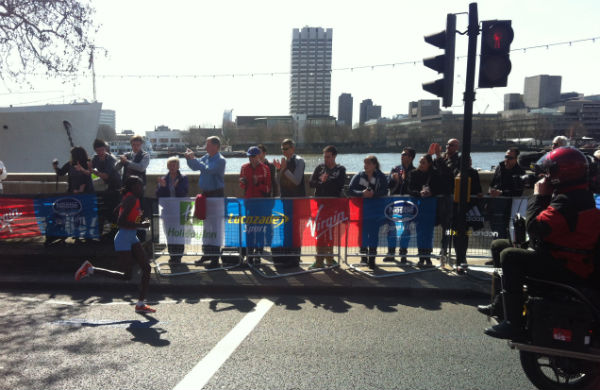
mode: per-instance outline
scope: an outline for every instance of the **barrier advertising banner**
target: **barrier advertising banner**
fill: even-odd
[[[97,198],[95,194],[68,194],[60,196],[37,199],[34,200],[36,218],[40,230],[45,236],[66,237],[91,238],[99,238],[99,232]]]
[[[38,236],[42,234],[36,221],[35,214],[34,203],[33,199],[18,198],[0,197],[0,239],[6,239]]]
[[[206,198],[206,219],[201,220],[194,217],[194,198],[174,198],[168,197],[159,199],[159,242],[166,244],[216,245],[221,247],[223,238],[224,198]]]

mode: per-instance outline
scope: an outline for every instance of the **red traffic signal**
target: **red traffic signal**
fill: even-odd
[[[509,56],[510,50],[510,45],[513,41],[514,35],[510,20],[495,20],[491,21],[482,21],[482,33],[479,74],[479,88],[484,88],[503,87],[507,85],[507,79],[512,67]]]

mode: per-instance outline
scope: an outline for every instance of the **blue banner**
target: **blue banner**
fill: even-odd
[[[48,236],[63,237],[90,238],[99,238],[98,211],[97,202],[97,198],[95,194],[70,194],[53,197],[43,198],[34,200],[34,206],[36,218],[41,233]]]
[[[437,199],[433,197],[428,198],[391,197],[385,198],[363,199],[362,235],[362,247],[369,247],[381,246],[407,248],[416,246],[420,248],[433,248],[433,231],[435,226]]]
[[[238,247],[283,247],[291,244],[292,237],[292,224],[293,204],[294,200],[290,199],[261,198],[253,199],[242,199],[226,198],[225,235],[225,246]]]

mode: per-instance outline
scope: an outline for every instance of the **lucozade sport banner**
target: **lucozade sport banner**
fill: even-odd
[[[228,198],[226,202],[225,231],[225,245],[235,247],[264,247],[335,246],[339,245],[353,247],[385,245],[394,240],[394,247],[399,237],[416,240],[417,234],[423,239],[431,241],[435,221],[436,199],[390,198],[365,199],[361,198],[315,198],[293,199],[234,199]],[[417,227],[409,230],[409,225]]]

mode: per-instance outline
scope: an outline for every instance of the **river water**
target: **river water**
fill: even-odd
[[[497,152],[477,152],[471,153],[473,167],[484,170],[489,170],[503,160],[504,152],[500,151]],[[366,154],[337,154],[336,162],[346,167],[347,172],[357,172],[363,169],[363,161]],[[400,164],[400,153],[376,153],[381,169],[384,173],[388,173],[393,166]],[[167,173],[166,158],[153,158],[150,162],[147,172],[153,174]],[[321,154],[303,154],[302,156],[306,163],[305,173],[312,173],[314,169],[323,159]],[[226,173],[239,173],[242,165],[249,160],[243,157],[227,158]],[[180,166],[182,173],[191,172],[186,163],[185,158],[181,158]],[[413,164],[416,166],[421,155],[418,153]],[[277,156],[267,155],[267,159],[279,158],[282,156]]]

